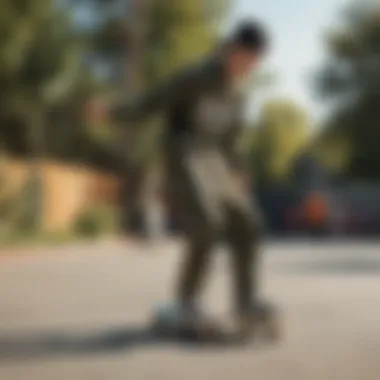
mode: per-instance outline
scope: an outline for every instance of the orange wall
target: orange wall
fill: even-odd
[[[117,178],[103,173],[99,173],[89,170],[53,162],[44,162],[39,165],[42,174],[43,182],[43,229],[50,231],[59,231],[69,229],[79,215],[88,208],[101,204],[108,203],[115,203],[117,199],[120,186]],[[30,163],[15,161],[8,161],[4,167],[4,171],[10,191],[15,195],[25,182],[32,167]]]

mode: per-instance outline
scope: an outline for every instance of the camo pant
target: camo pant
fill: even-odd
[[[203,285],[214,244],[223,238],[231,249],[231,260],[234,282],[234,289],[233,296],[237,313],[245,313],[251,305],[252,299],[257,294],[259,247],[261,228],[261,219],[258,209],[253,204],[251,197],[242,190],[236,183],[233,172],[221,153],[217,151],[207,151],[191,154],[177,161],[172,161],[169,165],[170,169],[169,196],[175,213],[184,229],[188,245],[187,253],[179,281],[178,290],[178,295],[180,302],[189,305],[193,303]]]

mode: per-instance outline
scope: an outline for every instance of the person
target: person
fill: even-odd
[[[122,102],[111,109],[111,117],[120,122],[138,122],[153,113],[161,111],[166,121],[166,134],[164,140],[164,159],[166,175],[166,194],[184,231],[187,244],[186,258],[178,281],[176,310],[183,320],[202,320],[197,298],[203,286],[210,257],[215,243],[222,239],[230,246],[234,281],[234,306],[239,327],[250,328],[257,315],[270,309],[259,299],[258,280],[260,239],[262,231],[262,221],[259,211],[252,201],[252,196],[245,181],[247,174],[237,144],[243,129],[244,109],[250,72],[259,66],[269,47],[267,32],[257,21],[242,22],[230,36],[207,57],[183,70],[145,95],[128,104]]]

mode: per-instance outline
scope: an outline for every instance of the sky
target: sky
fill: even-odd
[[[272,36],[272,51],[266,66],[276,76],[276,84],[261,97],[283,96],[290,97],[309,109],[312,117],[317,119],[323,115],[323,109],[313,93],[312,76],[321,65],[324,59],[325,49],[324,51],[323,37],[335,20],[339,20],[339,14],[347,1],[343,0],[236,0],[236,5],[231,14],[228,21],[228,28],[232,27],[240,20],[255,18],[263,22],[269,29]]]

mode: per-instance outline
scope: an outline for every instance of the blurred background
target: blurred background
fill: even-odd
[[[380,378],[380,315],[379,300],[380,276],[380,204],[380,4],[378,0],[257,0],[0,0],[0,380],[89,379],[234,379],[250,379],[319,380],[323,379],[372,380]],[[251,17],[263,21],[272,35],[272,51],[261,69],[252,75],[250,95],[246,111],[246,130],[239,145],[253,177],[252,201],[258,201],[265,216],[268,234],[263,261],[263,291],[284,312],[284,341],[260,352],[248,349],[186,351],[162,344],[147,334],[146,325],[155,304],[171,297],[177,273],[181,241],[175,237],[181,232],[162,190],[162,141],[165,132],[160,114],[146,121],[133,133],[127,124],[123,131],[104,117],[105,107],[121,99],[129,100],[210,51],[238,22]],[[206,306],[219,311],[228,300],[225,281],[229,274],[228,265],[220,266],[211,284]]]
[[[254,193],[263,208],[270,234],[276,236],[346,237],[351,236],[380,237],[380,128],[380,113],[378,105],[380,66],[380,7],[376,1],[321,0],[317,8],[306,1],[292,0],[279,4],[269,1],[252,3],[246,0],[31,0],[1,0],[0,77],[1,104],[0,109],[0,243],[5,244],[48,240],[53,241],[118,234],[129,235],[170,234],[181,229],[165,208],[165,199],[160,189],[160,143],[163,132],[159,115],[141,126],[137,135],[121,132],[102,117],[102,108],[116,99],[132,97],[207,53],[240,20],[252,17],[263,20],[273,36],[273,51],[262,71],[252,78],[251,99],[247,106],[246,131],[241,148],[250,166],[255,186]]]

